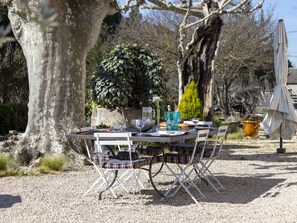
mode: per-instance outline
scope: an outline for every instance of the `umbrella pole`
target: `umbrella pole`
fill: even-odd
[[[286,149],[284,148],[283,147],[283,141],[281,136],[281,132],[282,124],[280,126],[280,148],[277,148],[277,153],[285,153]]]

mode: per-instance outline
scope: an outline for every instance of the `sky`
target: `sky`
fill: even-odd
[[[297,67],[297,0],[265,0],[264,5],[264,10],[267,11],[273,6],[275,6],[274,15],[275,20],[276,18],[276,23],[278,19],[283,19],[284,21],[288,39],[289,46],[288,47],[288,59],[293,63],[294,67]],[[277,24],[275,24],[275,28],[276,26]]]
[[[289,46],[288,49],[288,59],[292,62],[294,67],[297,67],[297,0],[265,0],[264,3],[263,7],[264,11],[269,12],[275,6],[274,10],[275,26],[276,28],[278,19],[283,19],[285,23],[285,27],[287,32]],[[260,1],[258,0],[253,0],[254,3]],[[124,0],[118,0],[123,4]]]

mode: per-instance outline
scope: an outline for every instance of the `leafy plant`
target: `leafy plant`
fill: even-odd
[[[122,44],[116,46],[114,50],[105,58],[92,78],[93,100],[102,106],[113,110],[117,108],[122,108],[141,105],[144,106],[149,105],[153,95],[163,95],[164,83],[163,74],[164,72],[163,65],[160,58],[152,52],[136,44]]]
[[[198,96],[197,84],[193,81],[191,81],[190,84],[188,84],[187,88],[182,97],[178,106],[178,110],[181,114],[181,117],[185,119],[194,118],[202,118],[202,105],[200,100]]]
[[[40,171],[45,174],[46,170],[50,170],[47,172],[54,171],[63,171],[63,168],[67,161],[66,157],[64,156],[51,155],[47,154],[41,159],[40,164]]]
[[[95,127],[98,129],[111,128],[111,126],[109,125],[103,124],[105,123],[99,123],[101,124]]]
[[[245,121],[257,121],[261,122],[263,119],[263,117],[261,115],[257,114],[246,114],[243,119]]]

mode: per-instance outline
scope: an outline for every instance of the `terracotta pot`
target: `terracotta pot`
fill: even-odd
[[[243,125],[243,129],[245,136],[256,136],[258,133],[259,125],[259,121],[242,121]]]

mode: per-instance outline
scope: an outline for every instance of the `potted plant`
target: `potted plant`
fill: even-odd
[[[259,124],[262,120],[262,116],[257,114],[249,114],[245,115],[242,121],[243,127],[243,131],[245,136],[257,136],[259,127]]]

